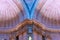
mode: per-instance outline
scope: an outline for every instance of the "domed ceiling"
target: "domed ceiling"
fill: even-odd
[[[53,0],[39,0],[38,2],[37,0],[30,0],[30,1],[27,1],[27,0],[22,0],[20,1],[20,0],[9,0],[9,1],[8,0],[2,0],[0,1],[0,27],[3,27],[8,25],[9,26],[9,25],[15,25],[15,26],[18,24],[22,21],[22,18],[24,21],[25,19],[29,19],[29,20],[36,20],[36,21],[39,21],[41,23],[45,25],[47,25],[51,27],[55,25],[55,26],[58,26],[58,28],[60,28],[59,26],[60,26],[60,18],[59,18],[60,17],[59,7],[60,7],[60,4],[59,4],[60,2],[59,0],[54,0],[54,1]],[[53,3],[51,4],[51,3]],[[25,15],[25,16],[24,15]],[[23,16],[24,16],[24,17]]]
[[[0,35],[1,33],[4,37],[5,34],[7,34],[11,36],[8,36],[12,38],[9,39],[14,40],[16,36],[20,36],[20,34],[24,34],[23,35],[25,38],[25,34],[22,33],[27,32],[28,38],[28,39],[33,38],[30,40],[35,40],[36,37],[36,39],[37,40],[37,39],[40,40],[41,37],[41,40],[45,40],[45,39],[49,40],[53,39],[51,40],[60,40],[59,36],[60,38],[60,0],[0,0]],[[33,32],[37,32],[36,34]],[[13,35],[15,37],[12,37]],[[22,39],[24,40],[26,38]],[[38,33],[38,36],[37,34]],[[18,37],[17,38],[18,40]]]

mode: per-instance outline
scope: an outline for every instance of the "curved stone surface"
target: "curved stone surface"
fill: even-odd
[[[54,26],[54,25],[57,26],[60,25],[60,10],[59,10],[59,6],[60,6],[60,0],[44,0],[45,1],[41,0],[38,5],[36,9],[34,17],[36,15],[36,17],[37,19],[41,19],[38,21],[43,22],[43,24],[46,24],[46,25],[51,25],[51,26]],[[41,21],[40,20],[41,20]],[[59,28],[60,28],[60,27]]]
[[[43,7],[41,9],[40,14],[44,17],[42,18],[47,18],[45,19],[56,24],[59,23],[60,23],[60,11],[59,7],[60,5],[60,1],[58,0],[47,0]],[[52,3],[52,4],[51,5],[51,3]]]
[[[60,0],[48,0],[44,1],[46,0],[42,1],[44,0],[40,1],[36,9],[35,13],[36,19],[35,17],[36,21],[38,21],[44,25],[49,28],[56,29],[60,29]],[[60,37],[59,39],[60,35],[59,33],[52,33],[48,32],[45,34],[48,34],[51,38],[51,40],[60,40]],[[48,39],[47,38],[47,40],[48,40]]]
[[[38,6],[36,6],[36,11],[35,9],[33,9],[34,6],[35,8],[34,4],[32,8],[31,9],[30,7],[31,10],[28,14],[28,11],[27,10],[23,11],[24,10],[22,5],[19,1],[21,0],[17,1],[19,0],[0,0],[0,36],[1,40],[13,40],[17,39],[15,40],[19,39],[20,40],[20,39],[24,40],[25,39],[26,40],[26,38],[31,37],[32,37],[33,40],[46,40],[44,39],[49,40],[60,40],[59,36],[60,38],[60,17],[59,19],[60,15],[59,8],[60,4],[60,0],[38,0],[39,2]],[[32,29],[29,29],[33,32],[32,33],[28,33],[28,28],[25,26],[32,27]],[[31,2],[33,1],[29,0],[27,1],[28,0],[26,0],[27,2],[29,3],[27,3],[24,5],[29,4],[27,5],[31,4],[28,2],[29,1],[31,1]],[[29,15],[29,13],[32,13],[30,12],[35,13],[32,15],[33,14]],[[28,9],[30,8],[27,7],[23,6]],[[29,18],[27,17],[31,17],[34,19]],[[24,33],[26,32],[29,34]],[[35,11],[35,12],[31,12],[33,11]]]
[[[14,24],[12,23],[19,19],[19,15],[21,12],[21,10],[23,10],[21,3],[17,0],[0,0],[0,27],[12,24]]]

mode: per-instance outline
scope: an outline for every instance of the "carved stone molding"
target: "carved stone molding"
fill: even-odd
[[[26,20],[20,24],[19,24],[14,28],[7,30],[2,30],[4,31],[0,30],[0,34],[7,34],[15,32],[17,32],[20,28],[25,26],[26,25],[30,24],[30,25],[34,24],[35,26],[40,28],[42,31],[47,32],[45,31],[50,32],[59,33],[60,31],[60,29],[56,29],[48,28],[44,25],[40,23],[35,21],[36,20],[27,20],[29,19]]]

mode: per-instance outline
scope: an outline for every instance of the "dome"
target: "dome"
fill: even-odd
[[[51,23],[52,25],[52,23],[55,24],[60,24],[60,0],[44,0],[46,1],[41,1],[41,4],[40,2],[37,8],[37,10],[40,10],[40,12],[39,12],[42,17],[43,19],[44,17],[44,20]]]
[[[16,21],[19,18],[19,13],[20,13],[20,11],[22,10],[22,5],[21,4],[20,5],[18,0],[0,0],[0,28],[1,26],[9,25],[10,23],[12,23],[13,21]],[[21,7],[19,8],[19,7]],[[20,8],[21,8],[21,9]]]

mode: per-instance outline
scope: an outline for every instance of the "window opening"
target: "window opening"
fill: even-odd
[[[32,37],[33,33],[33,25],[28,25],[27,30],[28,40],[33,40],[33,35]]]

